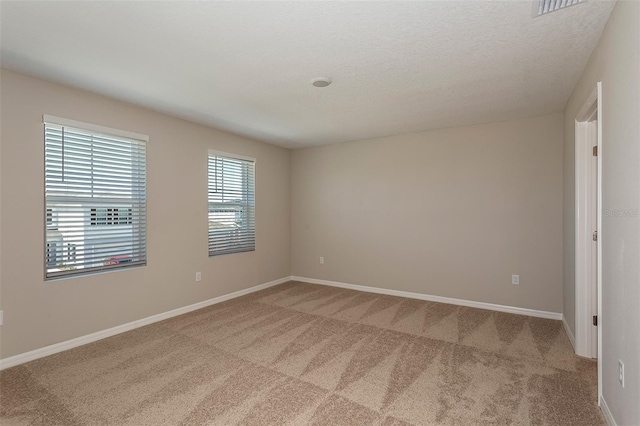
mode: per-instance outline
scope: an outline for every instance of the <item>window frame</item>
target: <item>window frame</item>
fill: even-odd
[[[256,239],[256,219],[257,215],[256,208],[256,180],[257,162],[256,158],[233,153],[226,152],[213,149],[208,149],[207,156],[207,224],[207,234],[208,258],[214,258],[234,254],[255,252],[257,244]],[[248,213],[253,225],[252,229],[253,245],[249,247],[243,247],[237,250],[227,250],[217,253],[212,253],[210,249],[210,225],[209,216],[211,209],[209,199],[209,193],[210,189],[209,182],[209,162],[211,156],[220,157],[231,160],[238,160],[252,163],[252,174],[253,182],[250,182],[252,189],[250,193],[254,198],[245,203],[229,203],[230,206],[249,206],[250,212]]]
[[[147,161],[148,157],[147,152],[149,137],[146,135],[68,119],[45,114],[42,115],[43,130],[44,154],[43,169],[44,173],[43,180],[44,244],[43,275],[45,281],[51,281],[104,273],[135,267],[143,267],[147,265],[148,256],[147,241],[147,217],[146,212],[148,201]],[[138,219],[128,216],[131,226],[141,228],[137,232],[137,236],[131,239],[132,246],[144,247],[142,258],[135,262],[104,263],[102,266],[73,269],[73,264],[68,270],[54,271],[49,271],[51,261],[66,254],[76,260],[78,245],[74,242],[65,242],[61,236],[59,240],[55,238],[50,240],[48,233],[54,231],[61,234],[58,224],[58,214],[53,205],[57,196],[52,196],[54,201],[49,201],[47,197],[47,169],[48,165],[47,148],[47,125],[74,129],[85,132],[90,133],[92,137],[112,137],[124,139],[130,139],[132,143],[144,144],[143,157],[137,157],[143,160],[141,169],[136,169],[138,179],[142,179],[144,192],[142,198],[131,198],[132,204],[142,206],[143,213],[137,212]],[[92,210],[96,209],[96,205],[85,205],[89,219],[88,228],[107,228],[111,225],[102,225],[96,226],[91,221]],[[98,210],[111,208],[108,200],[106,206],[97,206]],[[51,254],[52,245],[56,245],[56,253]],[[131,216],[131,207],[127,213]],[[81,205],[86,201],[79,200]],[[115,254],[109,258],[119,256]]]

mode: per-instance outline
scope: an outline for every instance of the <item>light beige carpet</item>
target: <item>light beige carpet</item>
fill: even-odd
[[[509,314],[307,284],[291,282],[0,372],[0,422],[3,426],[21,424],[97,425],[306,424],[337,425],[424,425],[439,424],[604,425],[596,400],[596,363],[575,356],[560,322]]]

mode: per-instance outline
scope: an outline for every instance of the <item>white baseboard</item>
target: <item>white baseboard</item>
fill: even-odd
[[[0,370],[8,368],[61,352],[141,327],[232,299],[290,281],[290,280],[330,286],[361,291],[423,300],[457,305],[556,320],[563,320],[563,316],[559,313],[522,308],[432,295],[373,287],[295,276],[289,276],[242,290],[148,317],[90,334],[6,358],[0,360]],[[573,345],[574,343],[573,336],[569,331],[565,321],[562,321]],[[603,404],[603,413],[607,405]]]
[[[562,316],[562,322],[566,333],[575,352],[575,339],[574,335],[571,331],[564,315],[563,313]]]
[[[603,397],[601,395],[600,399],[599,404],[605,418],[609,426],[617,426],[617,424],[610,410],[609,409],[607,404]]]
[[[366,286],[317,279],[297,276],[292,276],[290,280],[315,284],[319,284],[348,289],[374,293],[403,297],[443,303],[483,309],[536,317],[557,320],[562,320],[562,314],[554,312],[544,311],[480,302],[424,294]]]
[[[0,360],[0,370],[8,368],[77,347],[157,322],[229,300],[235,298],[271,287],[283,283],[290,281],[292,278],[287,276],[283,278],[224,295],[183,307],[155,315],[107,329],[69,340],[44,347]]]

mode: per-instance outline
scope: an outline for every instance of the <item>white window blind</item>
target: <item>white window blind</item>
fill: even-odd
[[[45,275],[47,279],[146,264],[146,141],[81,128],[82,123],[72,122],[78,127],[72,127],[65,124],[68,120],[45,117],[45,216],[46,228]],[[89,128],[97,126],[85,125]]]
[[[238,158],[231,155],[210,151],[208,157],[208,222],[209,256],[251,251],[255,250],[255,160],[251,159]]]
[[[534,2],[534,17],[539,16],[565,8],[570,6],[577,5],[585,0],[538,0]]]

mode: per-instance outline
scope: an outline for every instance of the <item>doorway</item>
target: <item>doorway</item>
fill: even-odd
[[[602,316],[600,307],[602,290],[601,281],[601,210],[602,130],[601,83],[599,81],[575,119],[575,227],[575,348],[576,354],[587,358],[600,359],[601,351],[600,345]],[[599,362],[598,369],[598,379],[599,397],[601,393],[601,366]]]

